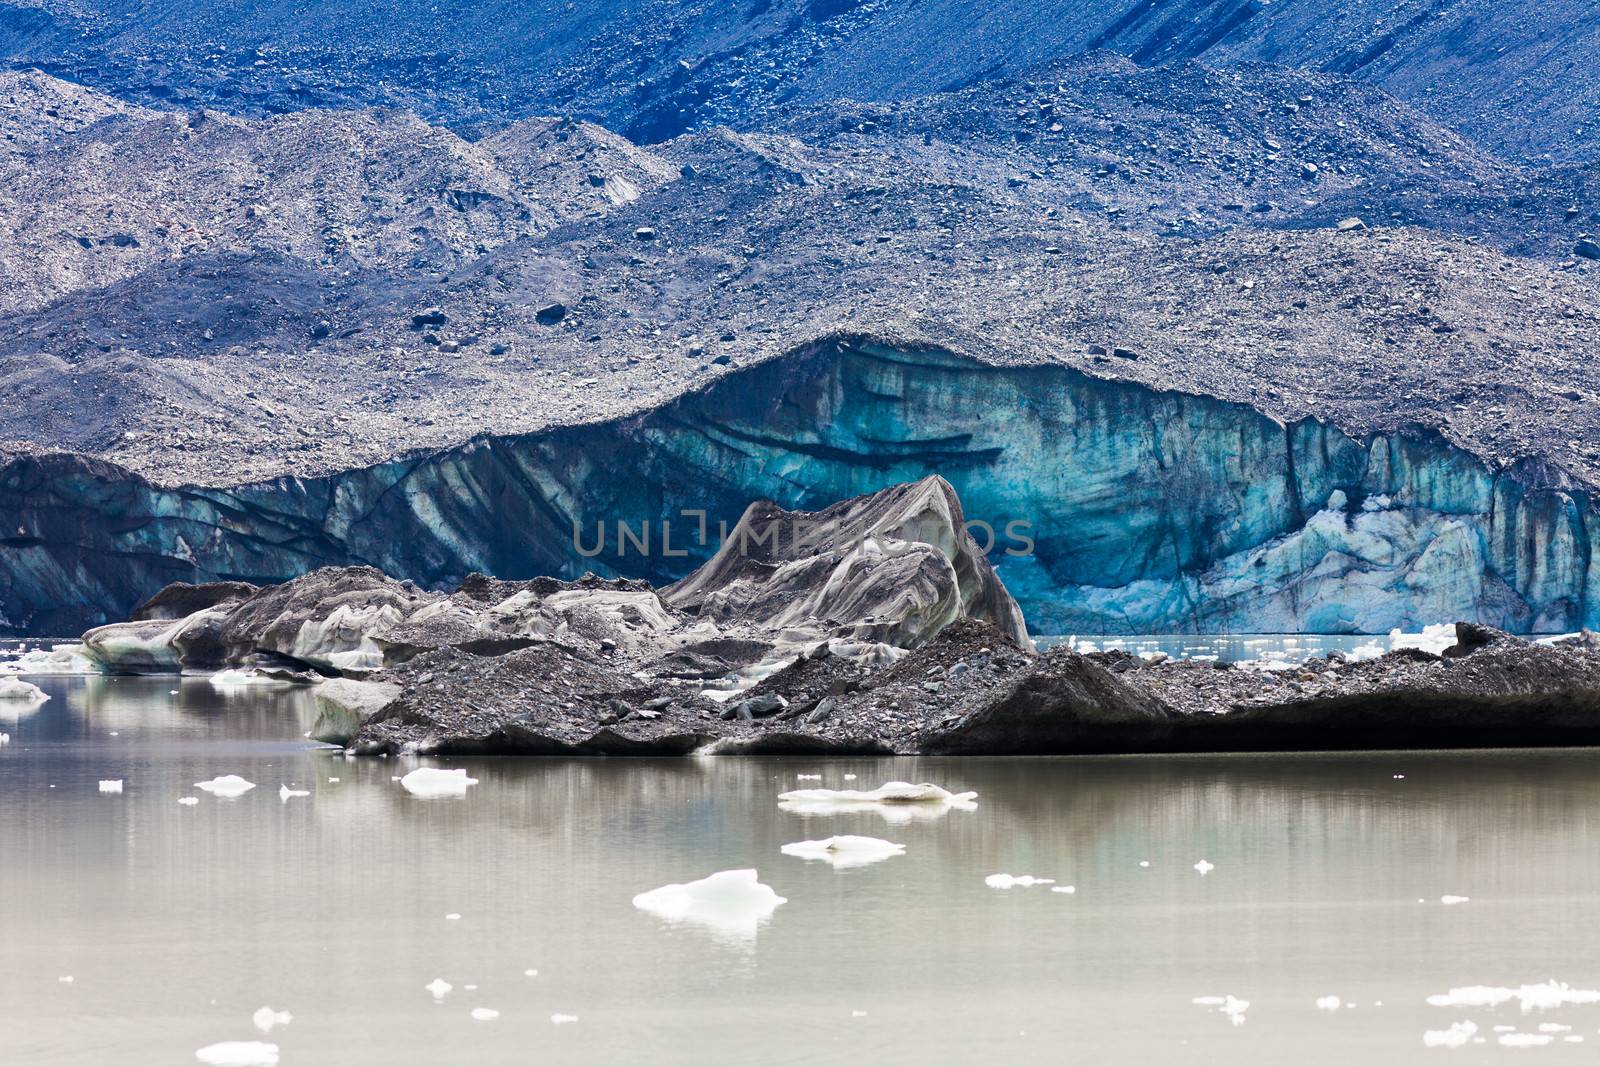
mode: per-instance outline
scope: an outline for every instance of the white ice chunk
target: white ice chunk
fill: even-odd
[[[461,913],[447,913],[444,918],[449,921],[459,921],[462,917]]]
[[[1063,886],[1053,886],[1050,892],[1057,893],[1061,893],[1070,895],[1076,893],[1076,887],[1073,885],[1065,885]]]
[[[1545,1046],[1551,1044],[1555,1038],[1549,1035],[1543,1034],[1521,1033],[1514,1033],[1502,1034],[1497,1040],[1501,1046],[1517,1048],[1524,1048]]]
[[[1215,865],[1204,859],[1202,859],[1192,866],[1198,872],[1203,876],[1208,874],[1215,869]]]
[[[821,780],[821,774],[796,774],[796,780]]]
[[[229,668],[212,675],[209,680],[212,686],[220,690],[235,689],[248,686],[286,686],[295,684],[284,679],[271,677],[254,671]]]
[[[797,842],[781,846],[781,853],[810,860],[822,860],[837,869],[861,867],[903,854],[906,846],[873,837],[842,835],[821,840]]]
[[[1444,895],[1440,897],[1439,902],[1444,905],[1454,905],[1469,902],[1471,897],[1455,895]]]
[[[1021,887],[1025,888],[1040,885],[1053,885],[1056,880],[1028,875],[1016,876],[1004,873],[988,875],[985,879],[985,884],[991,888],[998,889],[1009,889],[1015,887]]]
[[[197,805],[199,802],[199,798],[191,796],[185,796],[178,799],[178,803],[184,805]]]
[[[1516,999],[1524,1013],[1575,1005],[1586,1005],[1600,1003],[1600,990],[1575,989],[1567,984],[1553,980],[1544,983],[1526,984],[1518,988],[1478,986],[1452,988],[1447,993],[1428,996],[1427,1003],[1437,1007],[1495,1007]]]
[[[553,1013],[550,1018],[552,1024],[559,1025],[577,1023],[579,1020],[579,1016],[560,1013]]]
[[[426,767],[411,771],[401,778],[401,785],[409,794],[426,799],[464,797],[469,786],[477,784],[478,779],[468,777],[464,769],[445,769]]]
[[[123,780],[119,779],[115,780],[98,780],[98,791],[102,793],[114,793],[119,794],[123,792]]]
[[[309,790],[298,790],[289,788],[286,784],[280,784],[279,796],[281,801],[286,802],[292,798],[310,796]]]
[[[759,882],[756,869],[743,869],[717,872],[703,879],[685,884],[671,884],[633,897],[633,905],[669,922],[684,922],[704,927],[715,933],[746,939],[753,938],[761,925],[786,901],[769,886]]]
[[[33,705],[42,704],[50,699],[44,691],[32,683],[10,676],[0,677],[0,701],[13,702],[23,705]]]
[[[1332,995],[1327,996],[1319,997],[1315,1002],[1315,1006],[1320,1010],[1332,1012],[1337,1011],[1344,1005],[1340,996]]]
[[[453,988],[452,984],[441,978],[436,978],[423,988],[430,993],[436,1001],[442,1000]]]
[[[478,1007],[471,1010],[471,1016],[474,1020],[479,1022],[492,1021],[498,1019],[500,1014],[498,1010],[482,1007]]]
[[[779,796],[781,810],[806,816],[863,813],[877,813],[890,823],[901,824],[917,818],[938,818],[950,810],[976,811],[976,792],[952,793],[936,785],[889,782],[872,791],[852,790],[806,789],[786,792]]]
[[[197,1060],[212,1067],[272,1067],[280,1062],[278,1045],[257,1041],[225,1041],[198,1049],[195,1055]]]
[[[1424,1047],[1435,1048],[1458,1048],[1468,1044],[1479,1029],[1472,1021],[1460,1021],[1452,1024],[1449,1029],[1424,1031],[1423,1038]]]
[[[292,1022],[293,1017],[289,1011],[279,1011],[267,1006],[263,1006],[255,1011],[252,1016],[252,1023],[264,1034],[269,1034],[276,1027],[286,1026]]]
[[[224,776],[220,776],[206,782],[195,783],[196,788],[200,789],[220,798],[232,799],[241,796],[255,787],[255,784],[237,775],[230,774]]]

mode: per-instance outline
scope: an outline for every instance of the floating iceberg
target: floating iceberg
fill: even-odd
[[[1553,981],[1524,985],[1518,988],[1478,986],[1452,988],[1447,993],[1428,996],[1427,1003],[1437,1007],[1496,1007],[1515,999],[1524,1013],[1575,1005],[1587,1005],[1600,1003],[1600,990],[1575,989],[1567,984]]]
[[[500,1014],[498,1010],[483,1007],[473,1008],[470,1014],[475,1021],[492,1021],[498,1019]]]
[[[436,798],[464,797],[469,786],[477,784],[478,779],[468,777],[464,769],[444,769],[424,767],[412,771],[402,777],[400,783],[407,792],[415,796],[431,799]]]
[[[0,661],[0,672],[11,674],[89,674],[96,673],[93,662],[84,655],[84,647],[81,643],[57,644],[51,650],[39,649],[25,651],[12,659]]]
[[[98,791],[102,793],[114,793],[119,794],[123,792],[123,780],[98,780]]]
[[[191,796],[185,796],[179,798],[177,802],[183,805],[197,805],[199,802],[199,798]]]
[[[223,690],[240,688],[248,686],[286,686],[295,684],[284,679],[276,678],[253,671],[229,668],[212,675],[209,680],[211,685],[215,688]]]
[[[780,793],[780,808],[786,812],[808,816],[875,812],[891,823],[900,824],[919,818],[937,818],[952,810],[976,811],[976,792],[952,793],[936,785],[889,782],[872,791],[852,790],[804,789]]]
[[[1008,889],[1016,887],[1026,888],[1038,885],[1054,885],[1055,879],[1037,877],[1029,875],[1015,876],[1003,873],[989,875],[985,879],[985,884],[991,888],[998,889]]]
[[[280,1062],[278,1045],[263,1042],[251,1041],[226,1041],[200,1048],[195,1055],[197,1060],[212,1067],[272,1067]]]
[[[1337,1011],[1344,1005],[1340,996],[1332,995],[1317,998],[1314,1005],[1320,1010],[1332,1012]]]
[[[871,837],[845,835],[814,841],[804,841],[783,845],[780,850],[784,854],[810,860],[822,860],[837,869],[861,867],[904,854],[906,846]]]
[[[671,884],[633,897],[634,906],[668,922],[698,925],[717,933],[744,939],[754,938],[760,926],[786,901],[769,886],[759,882],[756,869],[720,871],[700,880],[684,884]]]
[[[1435,1048],[1459,1048],[1465,1046],[1477,1034],[1478,1028],[1471,1020],[1453,1023],[1449,1029],[1424,1031],[1423,1038],[1424,1047]]]
[[[15,702],[25,704],[42,704],[50,699],[48,695],[36,685],[14,677],[0,677],[0,701]]]
[[[252,1015],[252,1023],[264,1034],[268,1034],[276,1027],[285,1026],[292,1022],[292,1015],[287,1011],[278,1011],[264,1005]]]
[[[306,790],[291,789],[286,784],[280,784],[279,796],[281,801],[286,802],[292,798],[309,796],[310,792]]]
[[[1193,865],[1193,869],[1200,873],[1203,877],[1215,869],[1215,865],[1204,859],[1202,859]]]
[[[423,988],[430,993],[436,1001],[442,1000],[453,988],[452,984],[441,978],[436,978]]]
[[[241,796],[255,787],[255,783],[250,782],[239,776],[230,774],[225,776],[220,776],[206,782],[195,783],[195,787],[200,789],[220,798],[233,799]]]
[[[559,1025],[577,1023],[579,1020],[579,1016],[560,1013],[555,1013],[551,1015],[550,1020],[553,1024]]]
[[[1455,905],[1470,902],[1471,897],[1456,895],[1444,895],[1440,897],[1439,902],[1444,905]]]

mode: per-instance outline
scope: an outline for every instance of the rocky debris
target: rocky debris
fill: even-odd
[[[961,505],[949,483],[937,476],[842,502],[815,513],[790,512],[768,501],[753,503],[710,561],[690,576],[662,591],[665,601],[677,608],[726,623],[778,632],[806,629],[832,637],[912,647],[963,616],[990,621],[1015,641],[1027,640],[1022,614],[966,528]]]
[[[0,436],[109,458],[167,486],[274,485],[275,477],[353,470],[478,438],[638,414],[699,388],[722,367],[751,367],[845,332],[943,347],[1000,365],[1053,364],[1249,405],[1285,422],[1313,414],[1361,433],[1412,424],[1442,429],[1490,464],[1538,456],[1583,479],[1600,469],[1583,445],[1588,408],[1555,419],[1542,401],[1580,379],[1600,309],[1588,260],[1573,256],[1572,204],[1592,215],[1600,187],[1588,167],[1529,170],[1496,158],[1378,92],[1323,73],[1139,66],[1103,55],[1043,72],[899,103],[814,104],[785,111],[767,132],[706,131],[645,149],[585,125],[535,119],[474,142],[393,114],[306,112],[266,121],[214,114],[196,130],[166,112],[54,131],[52,145],[7,172],[0,252],[9,266],[0,378],[13,401],[0,414]],[[614,205],[589,179],[625,174],[639,197]],[[1330,251],[1326,229],[1355,214],[1368,223]],[[1098,360],[1084,346],[1110,338],[1139,360]],[[537,313],[556,299],[568,308],[560,324],[540,326]],[[344,144],[357,144],[382,164],[352,169]],[[412,315],[433,306],[449,321],[414,331]],[[1309,92],[1319,103],[1288,116],[1276,105]],[[1297,178],[1299,158],[1325,162],[1315,184]],[[490,193],[494,199],[442,201],[438,189]],[[642,224],[662,235],[646,243],[631,236]],[[101,242],[123,233],[139,246]]]
[[[180,619],[199,611],[212,608],[224,602],[241,600],[259,591],[259,586],[244,582],[218,582],[195,584],[176,582],[165,587],[133,609],[129,619],[135,622]]]
[[[925,642],[951,623],[968,617],[994,621],[1014,643],[1027,641],[1020,611],[964,527],[960,503],[944,479],[933,477],[840,503],[818,513],[787,512],[767,502],[756,502],[716,556],[684,581],[659,593],[646,582],[588,576],[572,582],[543,578],[517,582],[472,574],[449,596],[389,578],[371,567],[323,568],[282,584],[260,589],[240,583],[168,587],[143,606],[140,619],[95,628],[83,636],[87,656],[112,673],[291,665],[330,676],[359,677],[444,650],[494,658],[542,644],[558,644],[569,654],[666,679],[719,678],[742,670],[757,678],[781,667],[799,651],[821,649],[842,659],[881,659]],[[742,704],[749,718],[781,711],[782,697]]]

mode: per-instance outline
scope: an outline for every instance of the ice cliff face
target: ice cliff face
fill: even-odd
[[[607,572],[665,581],[683,576],[715,551],[719,522],[731,526],[753,497],[806,510],[939,472],[956,488],[982,543],[993,530],[993,559],[1036,632],[1263,631],[1372,632],[1461,618],[1524,633],[1600,625],[1600,570],[1593,565],[1598,527],[1588,497],[1493,470],[1434,436],[1381,434],[1360,440],[1312,420],[1284,426],[1242,405],[1091,378],[1060,366],[994,368],[945,352],[904,352],[861,341],[824,344],[740,373],[643,416],[473,444],[331,476],[219,488],[160,489],[111,464],[75,456],[19,456],[0,469],[0,608],[11,631],[68,633],[117,617],[170,580],[282,580],[325,564],[366,563],[426,585],[455,582],[474,569],[510,578]]]

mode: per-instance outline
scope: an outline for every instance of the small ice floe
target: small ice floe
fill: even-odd
[[[1332,995],[1317,998],[1314,1005],[1320,1010],[1331,1012],[1337,1012],[1343,1005],[1343,1000],[1338,996]]]
[[[274,1067],[279,1061],[279,1050],[277,1045],[258,1041],[227,1041],[205,1046],[195,1052],[196,1059],[210,1067]]]
[[[864,1018],[868,1017],[869,1012],[861,1010],[852,1010],[851,1015],[852,1018]]]
[[[524,976],[530,978],[537,977],[538,973],[537,969],[528,968],[523,971]]]
[[[281,801],[286,802],[292,798],[310,796],[309,790],[302,790],[292,789],[285,784],[280,784],[279,796]]]
[[[853,774],[844,774],[841,778],[845,781],[853,781],[857,780],[857,775]]]
[[[560,1013],[553,1013],[550,1018],[551,1023],[557,1025],[573,1024],[579,1022],[579,1017],[575,1015]]]
[[[286,686],[295,684],[284,679],[271,677],[257,672],[229,668],[212,675],[209,680],[213,687],[220,690],[236,689],[248,686]]]
[[[634,906],[670,923],[688,923],[706,928],[715,933],[746,939],[754,938],[758,930],[786,900],[767,885],[759,882],[756,869],[743,869],[717,872],[697,881],[683,884],[670,884],[633,897]]]
[[[58,977],[58,982],[61,984],[73,984],[74,980],[74,977],[70,975],[66,975]]]
[[[1008,889],[1016,887],[1026,888],[1041,885],[1054,885],[1055,879],[1037,877],[1029,875],[1015,876],[1005,873],[991,874],[985,878],[985,884],[989,887],[995,889]]]
[[[843,835],[815,841],[802,841],[780,846],[783,854],[810,860],[819,860],[829,863],[836,869],[854,868],[880,862],[905,853],[905,846],[874,837]]]
[[[1203,996],[1192,998],[1192,1004],[1207,1007],[1213,1007],[1220,1013],[1227,1016],[1232,1025],[1237,1026],[1243,1025],[1245,1021],[1245,1013],[1250,1006],[1250,1002],[1228,994],[1221,996]]]
[[[1140,868],[1146,868],[1146,869],[1151,867],[1151,862],[1147,860],[1141,860],[1138,864]]]
[[[1515,1032],[1500,1035],[1497,1040],[1500,1045],[1505,1047],[1520,1048],[1540,1047],[1550,1045],[1555,1040],[1551,1035]]]
[[[442,1000],[453,988],[452,984],[441,978],[436,978],[423,988],[437,1001]]]
[[[114,793],[119,794],[123,792],[123,780],[119,779],[115,780],[98,780],[98,791],[102,793]]]
[[[1542,1023],[1537,1028],[1540,1032],[1558,1034],[1572,1031],[1572,1026],[1556,1023]]]
[[[401,778],[401,786],[409,793],[420,798],[429,799],[465,797],[469,786],[477,784],[478,779],[468,777],[464,769],[445,769],[425,767],[411,771]]]
[[[821,780],[822,776],[819,774],[797,774],[795,777],[797,781],[812,780]]]
[[[0,677],[0,701],[13,702],[20,704],[41,704],[51,699],[42,689],[33,684],[11,676]]]
[[[329,777],[327,780],[329,784],[337,784],[341,782],[341,779],[338,777]]]
[[[293,1017],[290,1012],[275,1010],[268,1006],[263,1006],[255,1011],[252,1016],[252,1022],[262,1034],[270,1034],[274,1028],[289,1025],[292,1021]]]
[[[448,913],[443,917],[448,921],[459,921],[462,917],[461,913]]]
[[[1478,1027],[1472,1021],[1461,1021],[1452,1024],[1447,1030],[1426,1030],[1423,1035],[1423,1044],[1429,1048],[1459,1048],[1468,1044],[1477,1033]]]
[[[209,781],[196,783],[196,787],[217,797],[227,799],[232,799],[242,796],[256,785],[237,775],[230,774],[223,776],[216,777]]]
[[[482,1007],[478,1007],[471,1010],[471,1018],[480,1022],[492,1021],[498,1019],[500,1015],[498,1010]]]
[[[199,804],[199,797],[189,796],[179,797],[177,802],[182,805],[190,806]]]
[[[1200,873],[1203,877],[1215,869],[1215,865],[1204,859],[1202,859],[1193,865],[1193,869]]]
[[[1567,984],[1553,980],[1545,983],[1527,984],[1517,988],[1480,986],[1451,988],[1447,993],[1428,996],[1427,1003],[1437,1007],[1496,1007],[1516,999],[1524,1013],[1568,1006],[1600,1003],[1600,990],[1575,989]]]
[[[1439,903],[1443,905],[1455,905],[1470,902],[1471,897],[1456,895],[1444,895],[1439,898]]]
[[[1075,885],[1052,886],[1051,892],[1071,895],[1076,893],[1076,889]]]
[[[803,789],[780,794],[780,809],[790,813],[808,816],[874,812],[893,824],[905,823],[917,818],[937,818],[952,810],[976,811],[976,792],[952,793],[936,785],[889,782],[871,791],[855,790]]]
[[[0,745],[9,744],[11,739],[9,733],[0,733]]]

